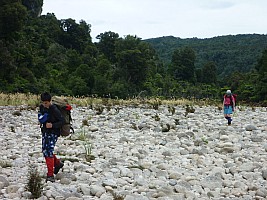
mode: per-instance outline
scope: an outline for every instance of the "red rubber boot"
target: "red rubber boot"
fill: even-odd
[[[54,170],[54,174],[57,174],[62,167],[63,169],[64,163],[59,160],[61,159],[57,159],[56,155],[54,154],[53,153],[54,163],[54,168],[55,166]]]
[[[47,170],[47,175],[46,182],[48,181],[55,182],[55,179],[53,173],[54,175],[54,158],[52,157],[46,157],[45,160],[46,160]]]

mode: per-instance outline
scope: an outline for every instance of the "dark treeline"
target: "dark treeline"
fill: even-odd
[[[263,41],[261,35],[231,36],[217,37],[213,40],[192,38],[192,39],[180,39],[182,45],[178,45],[173,42],[167,44],[156,39],[144,40],[136,36],[129,35],[121,37],[116,33],[109,31],[97,35],[98,42],[93,43],[90,33],[91,25],[82,20],[78,23],[72,19],[57,19],[54,14],[41,15],[43,0],[1,0],[0,6],[0,92],[13,93],[17,92],[38,94],[44,91],[48,91],[54,94],[63,95],[88,96],[92,95],[125,98],[141,95],[150,97],[179,98],[221,98],[222,94],[227,89],[231,89],[238,94],[238,98],[244,101],[266,103],[267,87],[267,63],[266,36]],[[227,45],[228,40],[232,42]]]
[[[172,36],[167,36],[158,38],[154,38],[145,40],[145,41],[149,42],[159,55],[160,59],[167,64],[171,62],[171,57],[174,51],[178,48],[187,46],[192,48],[195,52],[196,56],[195,67],[198,68],[202,68],[207,61],[211,61],[215,63],[217,67],[217,72],[218,78],[222,78],[234,72],[248,72],[255,67],[263,51],[263,50],[267,48],[267,35],[253,34],[242,34],[238,35],[232,35],[215,37],[211,38],[201,39],[192,38],[186,39],[177,38]]]

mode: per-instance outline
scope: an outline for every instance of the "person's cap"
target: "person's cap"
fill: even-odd
[[[227,90],[226,93],[227,94],[231,94],[231,90]]]

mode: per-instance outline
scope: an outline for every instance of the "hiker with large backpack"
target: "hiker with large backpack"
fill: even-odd
[[[41,94],[41,100],[42,102],[39,108],[38,119],[41,125],[42,139],[42,149],[43,155],[45,159],[47,167],[47,173],[46,182],[48,181],[55,182],[54,174],[57,174],[62,167],[63,169],[64,163],[59,160],[54,153],[54,149],[58,138],[60,136],[60,132],[61,128],[64,123],[64,119],[60,111],[56,105],[52,103],[52,96],[48,93],[46,92]]]
[[[223,104],[223,108],[225,120],[226,118],[228,122],[228,125],[231,125],[232,121],[232,119],[231,115],[234,111],[235,105],[235,99],[233,95],[232,94],[231,90],[227,90],[225,96],[224,94]]]

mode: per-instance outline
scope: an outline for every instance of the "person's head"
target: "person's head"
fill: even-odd
[[[231,90],[227,90],[226,93],[226,95],[231,95]]]
[[[51,106],[51,102],[52,96],[47,92],[45,92],[41,94],[41,100],[44,107],[49,108],[50,104]]]

